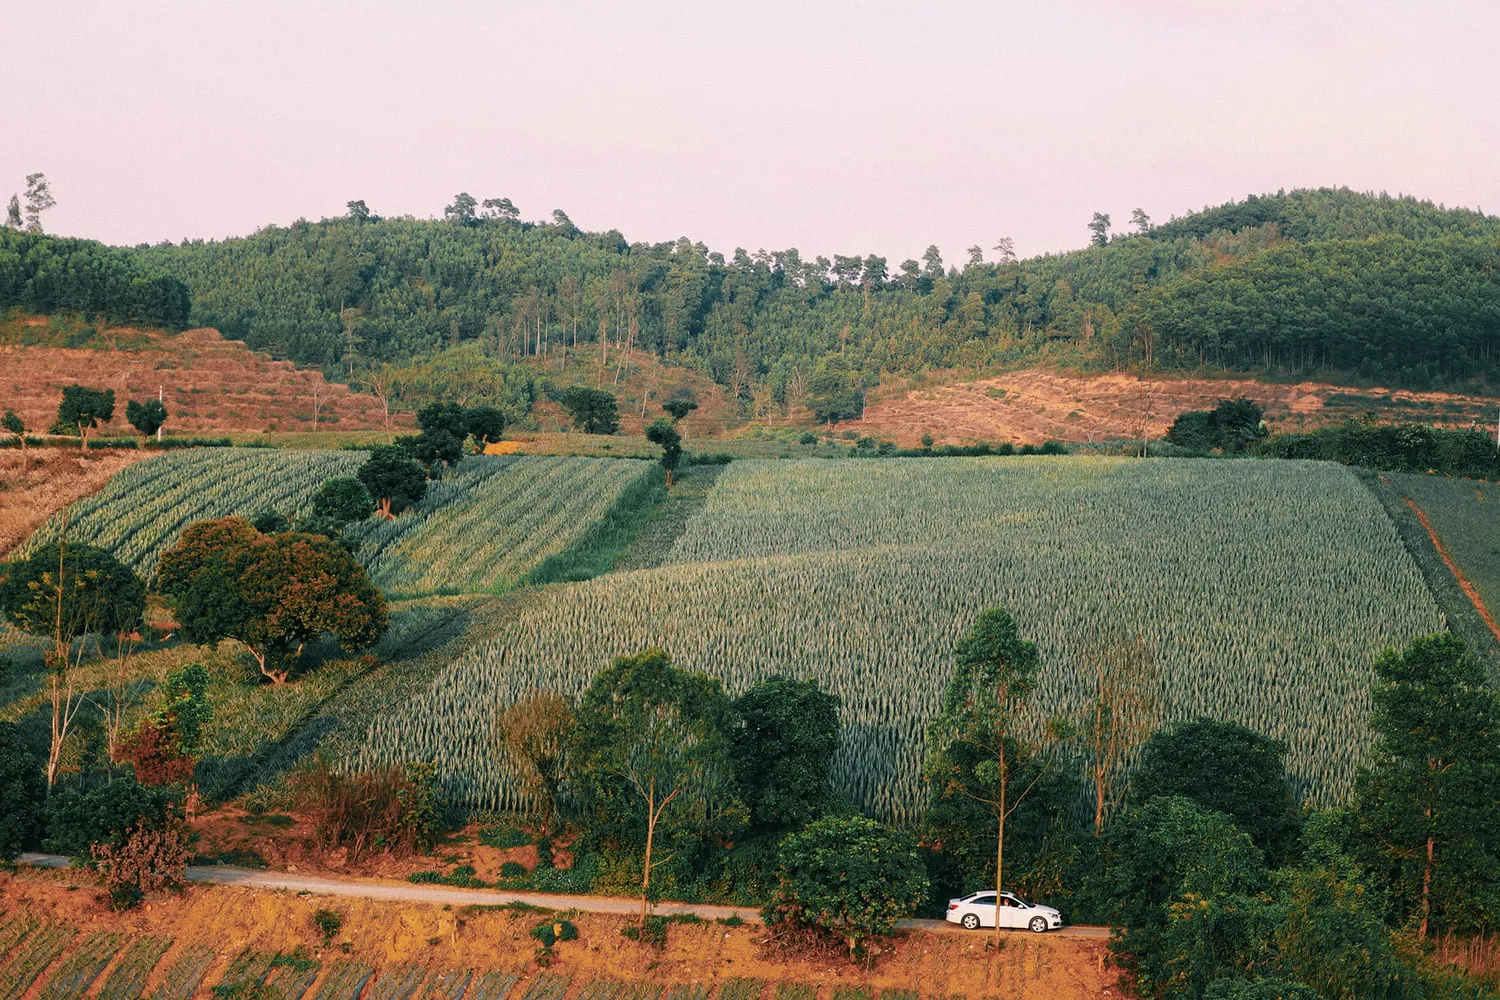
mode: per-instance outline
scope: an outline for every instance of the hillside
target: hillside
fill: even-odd
[[[113,300],[105,287],[136,288],[108,268],[178,283],[192,295],[187,323],[221,329],[252,347],[312,367],[419,360],[460,344],[482,344],[500,362],[548,356],[563,344],[639,350],[705,377],[760,408],[795,409],[817,382],[863,386],[937,367],[986,372],[1008,367],[1063,365],[1089,371],[1267,374],[1280,380],[1375,381],[1407,389],[1461,388],[1500,380],[1500,219],[1407,198],[1321,188],[1252,198],[1197,212],[1072,252],[1023,260],[974,258],[956,268],[933,247],[919,260],[896,262],[871,253],[805,258],[798,249],[716,252],[686,237],[669,243],[630,243],[619,231],[583,232],[559,211],[549,222],[529,223],[511,213],[429,220],[364,215],[268,227],[246,237],[129,250],[11,233],[0,236],[0,307],[133,313],[138,305],[125,291]]]
[[[297,369],[290,361],[275,361],[238,341],[226,340],[214,329],[193,329],[179,333],[123,327],[86,328],[68,320],[12,314],[0,326],[0,405],[16,410],[33,430],[45,430],[55,420],[62,387],[77,383],[116,391],[116,415],[101,433],[110,436],[129,436],[135,433],[123,416],[127,400],[156,398],[160,389],[169,415],[165,431],[178,436],[232,431],[385,430],[388,425],[381,401],[325,379],[321,372]]]
[[[1498,402],[1493,397],[1407,390],[1354,388],[1314,382],[1282,384],[1243,379],[1145,378],[1117,373],[1087,376],[1022,369],[978,380],[924,385],[904,390],[894,386],[870,401],[861,417],[839,426],[912,448],[929,435],[937,445],[997,441],[1036,444],[1048,440],[1076,443],[1163,437],[1175,418],[1184,411],[1212,409],[1219,400],[1246,397],[1261,405],[1273,432],[1296,432],[1369,416],[1381,422],[1413,422],[1458,428],[1491,426]]]

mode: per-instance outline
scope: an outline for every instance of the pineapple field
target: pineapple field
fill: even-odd
[[[662,646],[679,664],[723,678],[732,694],[773,673],[814,678],[843,699],[844,744],[835,763],[835,782],[856,804],[889,820],[910,821],[922,810],[925,730],[950,674],[952,644],[987,606],[1004,605],[1043,653],[1036,719],[1079,712],[1088,694],[1081,664],[1092,648],[1116,638],[1141,639],[1161,669],[1164,722],[1208,715],[1237,720],[1288,743],[1288,767],[1315,805],[1344,801],[1368,746],[1370,663],[1383,648],[1441,628],[1443,617],[1380,504],[1349,470],[1325,463],[1203,460],[1140,461],[1088,458],[737,462],[725,471],[660,566],[558,587],[519,608],[512,622],[461,653],[427,688],[373,721],[360,756],[365,763],[438,760],[451,789],[476,807],[507,809],[525,806],[494,749],[494,712],[534,689],[578,693],[614,656]]]

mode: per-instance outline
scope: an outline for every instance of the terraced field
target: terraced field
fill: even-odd
[[[660,568],[608,575],[554,591],[520,609],[514,622],[466,652],[401,710],[375,719],[361,756],[367,762],[436,758],[452,788],[477,806],[505,808],[525,805],[491,750],[494,710],[534,688],[577,692],[614,656],[661,644],[678,663],[722,677],[735,692],[772,673],[816,678],[843,698],[845,744],[835,763],[835,783],[860,805],[897,822],[914,819],[925,797],[919,775],[927,726],[951,669],[951,647],[981,609],[1008,607],[1044,654],[1037,713],[1076,712],[1085,698],[1079,659],[1106,636],[1141,636],[1162,667],[1166,716],[1172,720],[1206,714],[1238,720],[1289,742],[1289,766],[1317,805],[1343,801],[1367,746],[1370,664],[1381,648],[1441,627],[1437,607],[1379,504],[1347,469],[1295,462],[1008,458],[1002,459],[740,462],[725,471]]]
[[[432,483],[422,503],[392,521],[372,519],[349,529],[374,582],[392,598],[464,593],[494,593],[513,587],[541,562],[573,545],[616,501],[625,489],[651,472],[651,463],[623,459],[509,456],[467,458],[443,480]],[[69,539],[103,546],[148,579],[161,552],[175,543],[183,527],[195,521],[232,515],[251,516],[271,508],[295,520],[309,512],[312,494],[328,477],[353,475],[365,458],[365,452],[206,448],[173,452],[141,462],[116,475],[101,492],[75,503],[51,519],[16,551],[19,558],[56,537],[66,521]]]

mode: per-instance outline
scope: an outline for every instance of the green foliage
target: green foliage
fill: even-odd
[[[367,486],[358,478],[351,475],[328,479],[312,497],[312,512],[315,517],[325,518],[339,526],[364,520],[374,512],[375,505]]]
[[[730,748],[734,712],[719,680],[677,669],[660,649],[648,649],[632,656],[620,657],[597,675],[576,704],[570,747],[571,771],[591,835],[644,848],[642,888],[649,895],[652,848],[710,837],[731,837],[743,823],[743,805],[735,798]]]
[[[741,721],[732,745],[732,758],[740,797],[748,808],[751,828],[765,833],[799,829],[818,817],[829,801],[831,768],[840,744],[839,697],[822,690],[815,680],[795,680],[778,676],[756,683],[735,701],[734,708]]]
[[[500,409],[489,405],[480,405],[466,408],[463,413],[462,427],[466,434],[473,439],[476,448],[482,451],[486,444],[495,443],[501,440],[507,424],[506,414]]]
[[[191,297],[187,285],[147,264],[138,253],[86,240],[57,238],[0,229],[0,310],[16,307],[35,313],[71,311],[101,316],[113,321],[180,329],[187,324],[191,309]]]
[[[574,385],[562,391],[558,401],[567,409],[576,425],[585,433],[611,435],[618,431],[618,411],[616,397],[607,391]]]
[[[819,363],[808,380],[806,402],[818,422],[831,424],[860,416],[864,406],[864,397],[856,378],[841,359],[831,358]]]
[[[177,801],[177,793],[172,790],[144,785],[127,774],[113,773],[72,776],[61,780],[46,800],[47,827],[43,845],[48,852],[66,855],[81,863],[90,859],[90,848],[95,844],[125,845],[131,828],[140,823],[153,830],[166,823]]]
[[[438,479],[445,469],[459,463],[463,457],[463,440],[469,433],[463,408],[457,404],[433,402],[416,411],[420,431],[419,435],[397,438],[396,445],[403,448],[418,462],[427,468],[429,478]]]
[[[423,498],[427,489],[427,475],[423,468],[409,457],[407,450],[398,445],[372,447],[366,462],[358,468],[357,477],[367,488],[370,495],[378,501],[382,515],[389,517],[400,513]]]
[[[479,833],[479,839],[482,844],[500,849],[506,849],[530,845],[534,842],[532,836],[524,831],[512,826],[484,827]]]
[[[1157,796],[1179,796],[1192,800],[1203,808],[1227,814],[1250,837],[1274,865],[1289,858],[1300,832],[1300,818],[1283,762],[1286,747],[1243,725],[1201,717],[1154,733],[1145,743],[1130,786],[1133,800],[1143,803]]]
[[[852,958],[861,953],[869,939],[890,934],[897,919],[911,914],[927,893],[927,876],[910,837],[861,816],[824,818],[785,838],[779,851],[778,888],[763,914],[767,927],[807,927],[836,936],[847,945]]]
[[[1500,696],[1488,683],[1485,671],[1455,636],[1439,634],[1416,638],[1403,651],[1389,650],[1375,662],[1376,686],[1371,724],[1379,735],[1372,764],[1361,772],[1356,788],[1355,849],[1376,880],[1397,903],[1397,917],[1414,923],[1420,938],[1434,932],[1473,933],[1486,926],[1500,901],[1496,876],[1500,871],[1500,803],[1493,791],[1500,786]]]
[[[662,447],[661,465],[666,470],[668,486],[670,484],[672,475],[682,459],[682,437],[673,424],[663,420],[657,420],[645,430],[647,441]]]
[[[1380,917],[1380,902],[1372,897],[1354,865],[1344,858],[1331,858],[1323,866],[1298,869],[1289,874],[1282,889],[1284,913],[1277,926],[1275,940],[1280,966],[1296,981],[1311,987],[1316,996],[1332,1000],[1414,1000],[1425,994],[1414,972],[1404,963]]]
[[[1203,994],[1203,1000],[1326,1000],[1314,990],[1301,984],[1281,979],[1264,978],[1247,981],[1236,979],[1220,979],[1210,984]]]
[[[143,404],[131,399],[126,406],[126,419],[143,436],[148,437],[156,433],[165,423],[168,415],[163,402],[159,400],[149,400]]]
[[[593,515],[593,506],[587,514],[573,519],[573,525],[589,523],[582,534],[570,537],[570,532],[561,532],[553,538],[570,538],[568,546],[540,561],[524,579],[529,585],[590,579],[614,569],[643,526],[666,498],[665,479],[648,466],[637,471],[615,495],[613,503],[599,515]],[[592,481],[602,490],[614,478],[613,468],[611,474]],[[583,499],[589,492],[581,491],[557,495]]]
[[[211,722],[213,711],[206,695],[210,680],[207,670],[197,663],[169,671],[159,690],[159,702],[122,746],[121,756],[132,763],[138,780],[144,783],[161,784],[184,779],[191,774],[191,760],[199,754],[205,727]]]
[[[0,802],[5,803],[0,815],[0,862],[10,862],[34,842],[41,830],[46,796],[46,784],[42,764],[31,752],[15,725],[0,721]]]
[[[214,644],[229,637],[248,646],[262,673],[278,684],[288,679],[303,648],[331,632],[347,650],[371,646],[386,629],[388,621],[384,597],[370,584],[362,566],[341,546],[322,536],[294,533],[262,535],[240,517],[190,524],[175,547],[162,555],[157,585],[171,601],[184,638],[197,643]]]
[[[77,429],[86,444],[89,431],[103,423],[109,422],[113,417],[115,400],[113,389],[95,389],[76,384],[64,387],[57,418],[59,424]]]
[[[252,527],[263,534],[270,534],[291,530],[291,525],[289,519],[275,510],[264,510],[257,514],[251,521]]]
[[[675,424],[699,407],[695,393],[690,389],[682,389],[673,393],[662,405],[662,409],[669,414]]]
[[[1194,451],[1204,452],[1217,449],[1227,454],[1241,453],[1252,442],[1266,435],[1262,407],[1250,400],[1243,397],[1233,400],[1221,400],[1212,411],[1187,411],[1179,414],[1167,432],[1166,438],[1169,442]]]
[[[1270,877],[1260,850],[1225,814],[1206,810],[1184,797],[1157,797],[1127,813],[1109,832],[1112,862],[1106,874],[1109,895],[1115,909],[1112,922],[1126,929],[1110,944],[1125,967],[1135,974],[1138,989],[1146,997],[1200,996],[1208,984],[1220,979],[1243,976],[1264,961],[1276,920],[1265,897]]]
[[[919,821],[931,796],[921,777],[927,730],[952,671],[954,642],[985,607],[1000,601],[1027,629],[1047,667],[1038,677],[1028,726],[1073,710],[1088,698],[1086,647],[1103,623],[1141,639],[1162,673],[1164,723],[1213,715],[1283,735],[1287,770],[1306,779],[1305,799],[1316,806],[1346,801],[1369,744],[1369,664],[1383,647],[1438,628],[1438,609],[1379,504],[1348,470],[1336,466],[1236,460],[1141,461],[1065,457],[1037,458],[739,461],[726,468],[659,568],[606,574],[520,607],[502,630],[457,652],[450,667],[370,726],[362,760],[392,762],[413,758],[438,760],[447,787],[475,808],[522,812],[534,807],[494,755],[492,706],[503,707],[538,689],[576,696],[618,651],[661,643],[677,662],[720,678],[735,694],[773,674],[816,679],[842,702],[843,741],[832,763],[832,785],[860,809],[905,825]],[[1174,607],[1213,608],[1213,629],[1197,614],[1162,614],[1162,579],[1172,580]]]
[[[1449,430],[1418,424],[1373,424],[1351,420],[1342,425],[1301,434],[1284,434],[1271,437],[1260,449],[1260,453],[1272,458],[1325,460],[1377,470],[1401,472],[1434,472],[1444,475],[1483,479],[1500,479],[1500,453],[1491,434],[1478,429]]]
[[[59,628],[65,641],[91,634],[114,634],[133,631],[140,626],[145,606],[145,586],[139,577],[103,548],[69,541],[65,544],[53,542],[32,549],[28,556],[7,565],[0,581],[0,607],[13,625],[36,636],[52,636]]]

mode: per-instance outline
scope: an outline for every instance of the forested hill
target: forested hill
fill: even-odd
[[[961,266],[948,266],[933,247],[918,261],[893,262],[874,255],[805,258],[796,250],[718,253],[687,239],[661,244],[630,243],[618,232],[584,233],[559,211],[546,223],[523,222],[507,200],[458,197],[441,220],[380,219],[355,202],[348,217],[264,229],[249,237],[131,250],[136,273],[179,278],[192,292],[191,320],[298,363],[326,366],[412,359],[459,342],[476,341],[501,359],[606,338],[610,352],[625,343],[702,372],[746,397],[767,393],[780,400],[819,370],[843,370],[868,386],[886,372],[1033,361],[1109,368],[1147,365],[1156,370],[1201,368],[1329,377],[1358,376],[1418,388],[1500,379],[1500,218],[1409,199],[1323,189],[1254,197],[1125,234],[1105,234],[1082,251],[1018,261],[975,247]],[[57,264],[56,255],[124,252],[7,232],[0,239],[0,305],[38,306],[38,285],[57,301],[57,275],[88,270]]]

